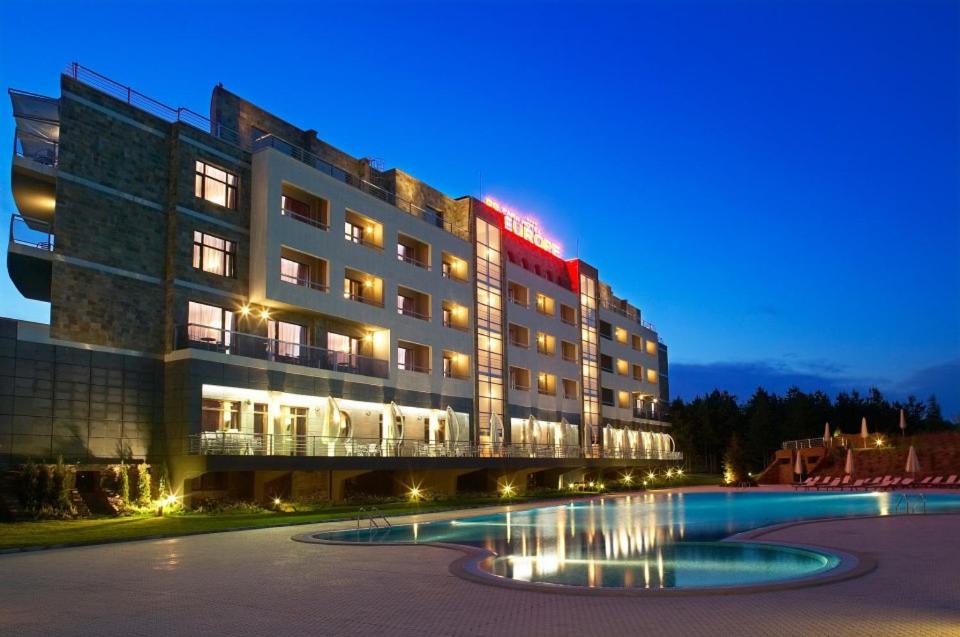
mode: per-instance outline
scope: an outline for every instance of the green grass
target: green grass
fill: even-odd
[[[60,545],[88,544],[138,539],[161,535],[170,536],[222,531],[245,528],[260,528],[355,518],[360,505],[317,507],[302,511],[285,512],[265,510],[239,513],[196,513],[188,512],[157,517],[148,514],[119,517],[99,517],[75,520],[42,520],[0,524],[0,550]],[[386,502],[376,505],[382,514],[389,517],[424,512],[461,509],[489,505],[566,498],[576,495],[595,495],[596,491],[577,493],[553,490],[529,493],[506,500],[495,496],[470,496],[425,501],[418,503],[399,501]],[[719,476],[689,475],[679,479],[654,481],[647,487],[688,486],[719,483]],[[608,483],[608,490],[625,490],[626,486]]]

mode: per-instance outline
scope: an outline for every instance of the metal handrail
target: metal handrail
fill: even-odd
[[[280,274],[280,281],[296,285],[306,287],[323,292],[328,292],[330,288],[327,285],[306,277],[296,277],[284,274]]]
[[[384,378],[388,377],[389,364],[387,360],[321,348],[301,343],[278,340],[256,335],[197,324],[188,324],[175,326],[174,349],[192,348],[209,350],[224,354],[242,356],[264,360],[299,365],[332,371]]]
[[[406,363],[402,366],[398,365],[398,370],[403,371],[407,371],[417,373],[430,374],[432,370],[429,366],[419,365],[410,363]]]
[[[43,220],[28,218],[15,214],[11,216],[9,235],[9,243],[27,246],[47,251],[54,251],[54,236],[50,230],[51,225]],[[33,233],[37,236],[27,239],[24,233]]]
[[[398,305],[398,314],[415,318],[420,320],[429,321],[431,318],[429,314],[425,314],[412,309],[409,309]]]
[[[782,449],[820,448],[825,446],[825,439],[821,437],[819,438],[813,438],[797,440],[785,441],[782,444]]]
[[[381,528],[375,519],[380,519],[389,529],[392,525],[383,513],[375,506],[363,506],[358,510],[357,517],[357,529],[360,529],[360,521],[361,517],[366,517],[368,520],[368,528]]]
[[[57,167],[59,162],[59,143],[34,134],[22,132],[19,128],[15,130],[14,141],[14,155],[45,166]],[[41,147],[45,150],[36,152],[27,152],[23,143],[24,138],[32,140],[32,145],[36,145]]]
[[[345,299],[354,301],[381,308],[384,306],[383,301],[369,298],[361,294],[356,294],[349,292],[345,292],[344,297]]]
[[[926,496],[924,493],[913,494],[909,494],[905,492],[900,492],[898,496],[894,512],[899,513],[902,505],[904,508],[907,515],[914,513],[926,514],[927,507]],[[915,510],[911,510],[911,500],[910,495],[916,495],[917,503]]]
[[[309,457],[426,457],[449,458],[578,458],[656,460],[676,460],[682,458],[682,452],[653,449],[603,449],[599,447],[582,448],[578,445],[522,443],[431,442],[422,440],[409,440],[286,434],[261,434],[236,431],[212,431],[186,436],[185,453],[192,455],[304,456]]]
[[[398,253],[397,256],[399,261],[401,261],[429,271],[431,268],[430,264],[410,256],[404,255]]]
[[[284,216],[289,217],[300,222],[308,224],[323,230],[329,230],[329,226],[328,224],[313,218],[291,210],[281,208],[281,215]]]

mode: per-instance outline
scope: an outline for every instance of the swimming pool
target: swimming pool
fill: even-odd
[[[837,568],[842,560],[838,555],[813,549],[752,542],[720,542],[732,534],[774,524],[811,519],[896,514],[900,493],[816,493],[697,492],[693,493],[654,493],[576,502],[533,509],[445,521],[315,534],[319,540],[366,543],[450,543],[485,549],[495,554],[477,565],[492,575],[523,582],[583,587],[665,589],[755,585],[817,576]],[[925,497],[927,512],[960,512],[960,494],[932,494]]]

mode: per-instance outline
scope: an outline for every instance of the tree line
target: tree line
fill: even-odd
[[[672,401],[670,406],[671,434],[691,470],[721,473],[724,453],[733,440],[741,448],[746,468],[753,472],[761,471],[769,462],[774,451],[781,447],[781,441],[822,437],[825,422],[830,422],[831,431],[839,430],[851,434],[860,433],[861,418],[866,417],[870,433],[899,436],[900,409],[904,410],[907,424],[906,435],[924,432],[958,430],[957,424],[944,419],[935,395],[924,401],[911,396],[905,401],[888,401],[877,388],[871,389],[865,396],[856,391],[838,394],[834,400],[820,390],[808,394],[794,387],[781,396],[758,388],[751,398],[741,404],[734,395],[719,389],[687,402],[679,398]]]

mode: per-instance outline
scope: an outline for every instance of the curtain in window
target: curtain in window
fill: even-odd
[[[233,326],[233,312],[227,311],[219,307],[191,301],[188,305],[188,338],[193,341],[199,341],[214,344],[230,345]]]
[[[299,285],[308,280],[309,280],[309,270],[307,265],[285,258],[281,258],[281,280],[290,283]]]

